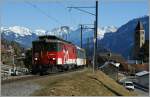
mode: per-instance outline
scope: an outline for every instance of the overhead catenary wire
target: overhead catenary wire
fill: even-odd
[[[71,7],[67,7],[71,9],[70,10],[73,8],[77,9],[77,10],[90,14],[95,16],[95,14],[87,11],[85,10],[80,9],[80,7]],[[88,8],[92,8],[94,7],[90,7]],[[83,7],[81,7],[81,8],[85,8]],[[86,8],[87,8],[87,7],[86,6]]]
[[[61,26],[61,29],[63,33],[63,30],[65,28],[65,29],[67,30],[67,33],[64,34],[62,33],[62,38],[68,40],[70,36],[70,28],[68,28],[66,29],[66,27],[69,27],[65,25],[65,26]],[[62,3],[62,1],[57,2],[58,5],[61,6],[62,8],[67,9],[65,5]],[[66,18],[66,21],[68,18]],[[66,11],[67,13],[68,11]],[[67,15],[67,14],[66,14]],[[66,16],[67,17],[67,16]],[[70,21],[69,21],[70,22]]]
[[[70,24],[73,24],[77,25],[81,22],[79,22],[80,20],[74,17],[76,16],[72,15],[70,8],[68,11],[69,13],[69,18]],[[75,28],[77,27],[75,26],[74,26]],[[68,9],[67,6],[66,8]]]
[[[55,23],[60,24],[61,24],[61,22],[57,20],[57,19],[52,16],[48,14],[36,5],[30,2],[26,1],[24,1],[25,3],[31,6],[37,10],[42,14],[44,15],[55,22]]]
[[[66,20],[68,20],[69,23],[70,23],[70,26],[71,26],[71,24],[74,24],[77,25],[77,24],[80,24],[77,22],[78,19],[74,18],[73,16],[75,15],[72,15],[70,12],[72,11],[68,10],[67,6],[64,3],[63,1],[59,1],[57,3],[59,6],[62,6],[62,8],[66,9],[66,15],[68,15],[66,16]],[[71,3],[71,2],[68,2],[66,1],[67,3]],[[69,34],[71,33],[68,33],[68,36],[70,36]],[[67,18],[67,17],[69,17]]]

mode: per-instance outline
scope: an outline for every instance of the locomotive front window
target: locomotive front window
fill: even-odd
[[[80,58],[86,58],[85,53],[84,51],[80,50],[78,50],[77,53],[77,57]]]
[[[56,43],[46,43],[46,50],[49,51],[60,51],[61,49],[61,48],[60,44]]]
[[[38,52],[43,51],[44,47],[43,48],[43,43],[41,42],[34,42],[33,45],[33,51]]]

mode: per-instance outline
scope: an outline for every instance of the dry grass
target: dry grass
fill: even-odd
[[[97,71],[94,78],[100,82],[106,87],[110,89],[110,90],[115,92],[116,94],[126,96],[131,96],[138,95],[133,92],[130,92],[123,87],[123,86],[119,84],[109,77],[105,75],[102,71]]]
[[[118,95],[113,91],[110,89],[113,88],[114,88],[115,91],[117,91],[121,92],[121,94],[126,95],[134,95],[132,94],[118,84],[113,80],[106,76],[104,73],[100,72],[96,72],[96,73],[93,78],[92,72],[90,69],[86,69],[79,72],[74,72],[67,74],[63,74],[61,75],[48,77],[43,79],[40,79],[33,81],[39,84],[43,87],[42,89],[38,90],[31,95],[38,96],[51,96],[49,95],[58,96],[93,96],[111,96]],[[107,87],[105,84],[107,84],[108,83]],[[125,93],[122,93],[123,91]]]

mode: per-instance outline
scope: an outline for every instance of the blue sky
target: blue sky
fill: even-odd
[[[76,27],[80,24],[84,24],[88,23],[89,24],[93,23],[94,19],[95,19],[94,16],[81,12],[77,10],[73,9],[69,12],[68,6],[95,6],[95,1],[93,0],[3,0],[1,4],[1,22],[2,26],[7,26],[5,27],[14,26],[22,26],[27,27],[33,30],[36,29],[41,29],[50,30],[56,27],[64,26]],[[148,14],[148,0],[100,0],[99,5],[99,27],[108,26],[114,26],[119,27],[124,24],[130,20],[134,18],[143,16]],[[89,11],[94,13],[94,9],[90,9]]]

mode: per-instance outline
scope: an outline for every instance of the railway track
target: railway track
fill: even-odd
[[[1,80],[1,84],[6,84],[15,82],[24,81],[36,79],[44,78],[50,76],[54,76],[67,73],[73,72],[85,69],[83,68],[79,68],[77,69],[72,69],[67,71],[52,73],[50,73],[42,76],[38,75],[30,75],[20,76],[19,78],[19,76],[15,78],[5,80]]]

